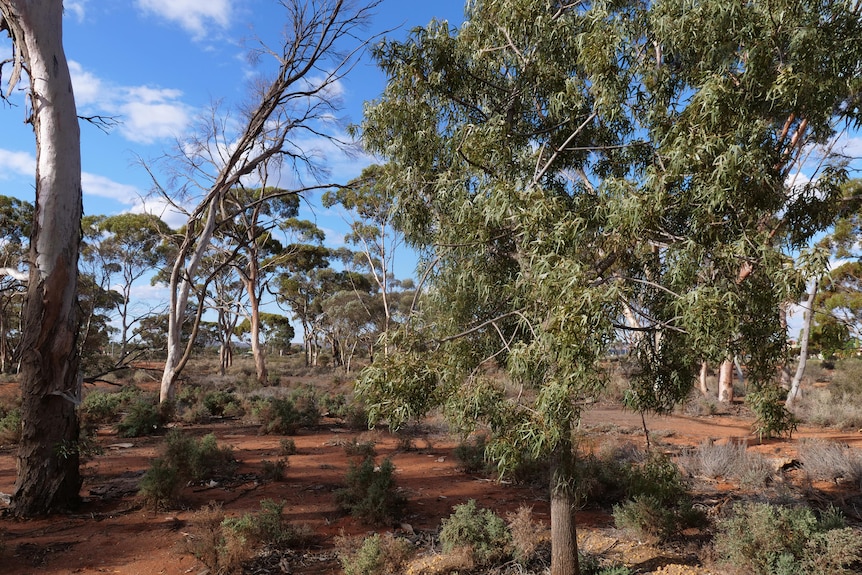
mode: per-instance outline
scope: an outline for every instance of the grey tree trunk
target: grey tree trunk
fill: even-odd
[[[728,358],[721,362],[719,369],[718,394],[718,401],[724,403],[731,403],[733,400],[733,375],[734,365],[732,359]]]
[[[17,462],[18,472],[11,505],[14,514],[20,516],[39,515],[72,507],[78,502],[81,479],[79,471],[77,403],[80,399],[80,383],[76,342],[78,329],[76,309],[77,270],[82,208],[80,141],[78,120],[70,76],[62,42],[62,0],[0,0],[0,28],[10,31],[15,48],[10,85],[15,86],[22,68],[26,69],[30,82],[29,101],[33,107],[31,120],[36,138],[36,204],[30,250],[30,269],[22,339],[21,373],[23,427]]]
[[[810,331],[813,319],[813,308],[819,282],[816,279],[811,281],[805,304],[802,331],[800,335],[800,352],[798,365],[790,384],[790,389],[787,396],[785,404],[786,408],[790,409],[793,405],[800,391],[802,378],[806,367],[809,353],[809,345]]]
[[[574,463],[572,446],[570,442],[564,441],[551,456],[550,503],[551,535],[551,575],[580,575],[579,569],[576,524],[574,514],[575,507],[574,484]]]

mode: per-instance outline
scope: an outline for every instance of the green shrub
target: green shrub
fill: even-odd
[[[126,398],[121,393],[111,393],[96,389],[86,394],[78,408],[81,424],[83,427],[110,423],[114,422]]]
[[[450,553],[459,547],[470,546],[475,564],[479,566],[489,566],[502,560],[510,554],[511,534],[504,520],[489,509],[478,509],[475,500],[470,500],[465,504],[455,506],[451,515],[442,521],[440,533],[440,541],[444,552]]]
[[[161,458],[155,458],[142,478],[139,488],[139,495],[147,506],[156,509],[168,509],[175,505],[182,483],[179,470],[173,465]]]
[[[229,446],[219,447],[214,434],[209,434],[197,441],[178,430],[171,430],[166,437],[162,450],[162,455],[154,460],[142,480],[139,493],[149,507],[166,508],[176,503],[181,486],[191,481],[196,482],[214,479],[228,479],[233,476],[237,463]]]
[[[280,451],[281,455],[286,456],[293,455],[297,453],[297,448],[294,440],[289,438],[284,439],[280,440]]]
[[[191,550],[213,573],[228,573],[239,572],[243,563],[252,557],[257,549],[262,546],[269,546],[289,547],[304,543],[309,539],[309,530],[302,528],[296,528],[288,523],[283,516],[284,502],[277,503],[269,499],[265,499],[260,502],[261,510],[256,513],[248,513],[236,518],[226,518],[220,505],[212,503],[196,514],[193,523],[197,537],[192,539]]]
[[[396,537],[389,532],[382,536],[376,533],[366,538],[358,549],[339,551],[339,558],[345,575],[386,575],[403,572],[403,566],[412,553],[412,544],[405,539]]]
[[[262,469],[261,476],[264,481],[281,481],[284,479],[284,475],[287,465],[286,459],[279,459],[275,461],[263,460],[261,462]]]
[[[811,509],[803,507],[784,507],[761,503],[735,504],[732,516],[719,524],[715,542],[716,551],[723,560],[742,571],[756,575],[840,575],[852,572],[848,567],[862,560],[862,539],[855,530],[841,526],[833,509],[819,520]]]
[[[376,455],[375,444],[373,441],[359,441],[354,437],[350,442],[345,444],[344,447],[345,454],[349,457],[360,457],[364,459],[371,458],[373,459]]]
[[[202,403],[207,412],[212,416],[219,417],[225,416],[232,417],[242,414],[241,402],[235,394],[220,390],[208,392],[202,399]]]
[[[0,413],[0,445],[9,444],[17,444],[20,440],[22,432],[22,420],[20,407],[13,407],[4,413]]]
[[[354,516],[370,524],[381,525],[388,523],[399,516],[405,502],[398,492],[394,479],[394,466],[389,458],[385,459],[379,467],[375,467],[374,459],[367,458],[359,464],[351,463],[346,476],[346,487],[336,492],[336,500],[340,507]]]
[[[261,425],[261,434],[277,434],[292,435],[301,427],[306,427],[317,425],[320,419],[320,414],[313,395],[298,393],[295,398],[276,398],[258,399],[253,403],[252,412]]]
[[[626,481],[629,500],[619,505],[614,506],[613,512],[615,521],[618,527],[631,530],[644,539],[665,540],[677,535],[686,528],[701,526],[705,520],[704,515],[693,508],[684,478],[675,464],[667,456],[652,456],[641,466],[631,466]]]
[[[140,398],[132,403],[129,407],[128,411],[122,419],[117,425],[117,431],[119,436],[124,438],[137,437],[153,434],[161,428],[162,421],[158,407],[152,398]]]
[[[761,389],[749,392],[745,397],[745,401],[756,415],[754,430],[760,439],[786,434],[790,436],[796,430],[798,422],[793,414],[785,407],[786,391],[778,385],[767,385]]]

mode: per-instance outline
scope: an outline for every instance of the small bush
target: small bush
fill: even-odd
[[[345,454],[349,457],[360,457],[364,459],[371,458],[373,459],[376,455],[375,442],[371,441],[359,441],[354,437],[350,442],[345,444],[344,447]]]
[[[22,432],[22,420],[20,407],[13,407],[4,413],[0,412],[0,445],[15,444],[19,443]]]
[[[511,535],[511,545],[514,557],[522,565],[529,563],[534,557],[539,549],[550,546],[550,534],[547,528],[537,522],[533,521],[532,508],[522,505],[517,512],[508,514],[508,528]]]
[[[131,404],[127,413],[117,425],[117,431],[119,436],[124,438],[139,437],[153,434],[159,430],[162,422],[158,407],[152,398],[140,398]]]
[[[795,416],[785,407],[786,391],[777,385],[768,385],[759,390],[749,392],[745,397],[746,403],[757,416],[754,426],[755,432],[760,439],[773,437],[785,434],[789,436],[796,430],[798,422]]]
[[[293,455],[297,453],[297,448],[294,440],[289,438],[284,439],[280,440],[280,454],[284,456],[288,456]]]
[[[367,458],[359,464],[351,463],[346,478],[346,487],[336,492],[336,500],[340,507],[358,518],[371,524],[380,525],[386,524],[399,516],[405,502],[397,491],[394,479],[394,466],[390,459],[386,458],[379,467],[375,467],[373,459]]]
[[[473,560],[477,566],[488,566],[503,560],[510,552],[511,534],[504,520],[489,509],[478,509],[475,500],[470,500],[465,504],[455,506],[452,514],[442,522],[440,533],[440,540],[444,553],[450,553],[463,546],[470,546]]]
[[[773,506],[767,503],[735,504],[732,516],[719,524],[715,542],[716,551],[722,559],[742,572],[758,575],[794,575],[801,573],[808,575],[840,575],[851,572],[847,567],[862,560],[862,540],[853,529],[837,527],[834,511],[823,519],[818,519],[810,508]]]
[[[632,466],[626,481],[629,500],[614,507],[613,512],[615,521],[618,527],[631,530],[643,539],[662,541],[677,535],[686,528],[700,526],[706,521],[704,515],[693,508],[686,484],[679,470],[670,459],[664,456],[653,456],[641,466]]]
[[[156,509],[169,509],[176,504],[182,483],[180,471],[173,465],[161,458],[155,458],[142,478],[139,488],[139,495],[147,506]]]
[[[840,444],[833,442],[814,440],[806,440],[800,443],[799,454],[803,469],[810,479],[817,480],[840,481],[852,484],[858,487],[862,487],[862,451]]]
[[[413,545],[405,539],[396,537],[390,533],[382,535],[376,533],[363,540],[361,545],[355,549],[350,549],[349,545],[341,544],[338,554],[345,575],[386,575],[403,572],[403,567],[412,553]]]
[[[292,435],[301,427],[309,427],[319,423],[320,413],[315,403],[313,394],[296,394],[297,399],[272,397],[265,399],[256,400],[252,408],[252,412],[261,425],[261,434],[277,434]]]
[[[260,502],[261,510],[257,513],[249,513],[237,518],[226,518],[220,505],[212,503],[196,514],[193,523],[196,537],[192,541],[191,550],[213,573],[230,573],[239,572],[243,563],[253,556],[257,548],[267,545],[289,547],[308,542],[309,532],[306,528],[296,528],[283,519],[283,504],[266,499]]]
[[[219,447],[214,434],[209,434],[197,441],[177,430],[173,430],[167,435],[162,451],[162,456],[154,460],[142,480],[139,493],[147,505],[156,508],[168,508],[176,503],[181,486],[191,481],[198,482],[210,479],[229,479],[235,471],[237,463],[229,446]]]
[[[235,394],[220,390],[208,392],[202,399],[202,404],[210,415],[216,417],[233,417],[242,414],[241,402]]]
[[[264,481],[282,481],[284,478],[284,474],[287,467],[287,462],[283,459],[279,459],[275,461],[261,460],[262,472],[261,474]]]
[[[774,474],[774,470],[765,457],[758,453],[749,452],[745,443],[730,441],[717,445],[713,440],[706,440],[694,450],[689,450],[681,456],[681,463],[689,474],[713,479],[722,478],[726,480],[736,480],[742,485],[750,487],[758,487],[767,484]]]
[[[114,422],[124,402],[124,396],[119,393],[111,393],[96,389],[87,393],[78,408],[79,415],[82,427],[86,427],[110,423]]]

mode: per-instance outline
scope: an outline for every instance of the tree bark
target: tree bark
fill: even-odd
[[[718,401],[724,403],[731,403],[733,400],[733,373],[734,365],[732,359],[728,358],[721,362],[719,369],[718,394]]]
[[[789,410],[793,405],[800,391],[801,382],[807,363],[809,351],[809,345],[810,331],[813,319],[813,308],[819,282],[815,279],[811,283],[806,299],[802,331],[800,335],[800,353],[797,368],[791,382],[785,405]]]
[[[77,403],[80,399],[80,379],[78,374],[76,297],[78,254],[81,237],[80,223],[82,212],[80,133],[70,75],[62,44],[62,1],[0,0],[1,25],[10,31],[15,47],[15,67],[25,65],[30,81],[31,121],[36,135],[36,204],[30,248],[30,269],[22,339],[21,374],[23,427],[17,462],[18,472],[11,506],[16,516],[39,515],[72,507],[78,502],[81,479],[79,471]],[[12,84],[17,79],[13,69]]]
[[[550,502],[551,528],[551,575],[580,575],[578,556],[576,525],[574,513],[575,507],[574,484],[574,459],[571,441],[563,441],[551,456]]]
[[[701,365],[699,376],[699,389],[703,396],[707,397],[709,395],[709,391],[707,386],[708,368],[708,363],[704,361]]]

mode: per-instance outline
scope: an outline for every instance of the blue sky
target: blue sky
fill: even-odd
[[[82,124],[82,173],[85,213],[110,215],[127,211],[155,211],[174,227],[185,221],[162,210],[164,206],[148,195],[152,182],[138,160],[154,160],[169,151],[176,138],[189,133],[197,116],[207,113],[216,101],[226,110],[246,99],[249,79],[262,70],[249,63],[247,55],[257,38],[276,45],[285,20],[282,5],[275,0],[137,0],[125,1],[65,0],[64,43],[72,74],[79,115],[115,116],[121,123],[107,135],[91,125]],[[17,106],[2,105],[0,112],[0,193],[34,201],[35,144],[31,129],[23,123],[26,111],[23,87],[11,99]],[[367,31],[368,36],[392,29],[387,37],[403,38],[413,27],[427,24],[432,18],[445,19],[457,26],[463,19],[464,0],[407,1],[403,0],[382,0]],[[364,101],[375,98],[386,84],[383,74],[365,56],[342,82],[343,116],[348,122],[359,123]],[[358,175],[370,158],[347,158],[324,145],[332,182],[345,182]],[[328,243],[339,245],[345,225],[341,217],[319,208],[303,213],[327,231]],[[0,42],[0,54],[10,53],[7,39]],[[400,276],[413,272],[409,264],[399,269]]]

